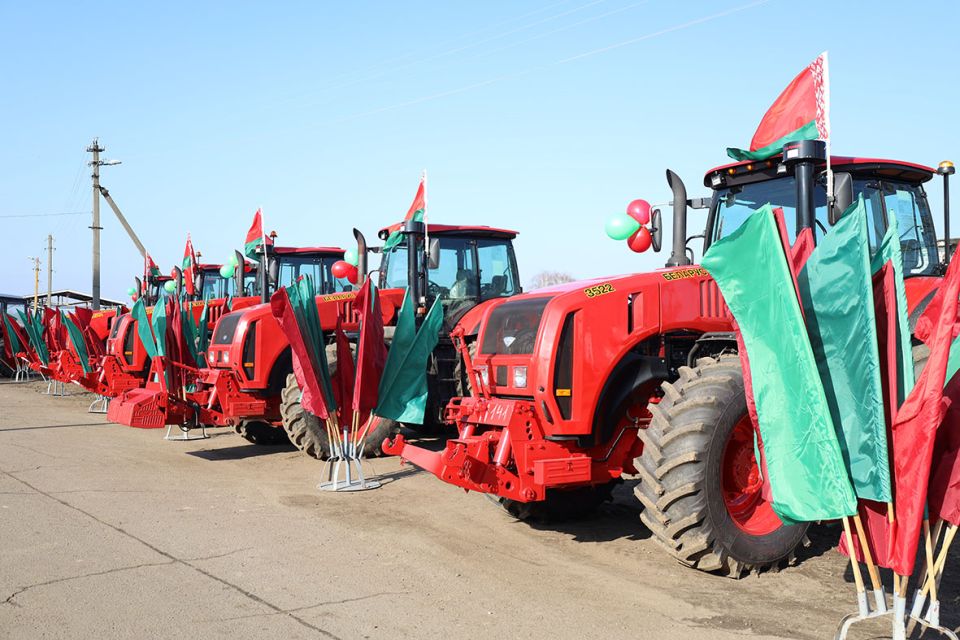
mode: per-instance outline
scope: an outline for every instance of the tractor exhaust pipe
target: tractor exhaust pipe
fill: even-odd
[[[692,264],[687,255],[686,250],[687,194],[684,183],[676,173],[668,169],[666,173],[666,177],[673,194],[673,242],[671,255],[666,264],[667,267],[683,266]]]
[[[357,229],[353,228],[353,234],[357,242],[358,263],[357,267],[358,271],[358,275],[357,280],[358,286],[362,286],[366,278],[368,265],[367,250],[367,246],[364,235]]]
[[[245,295],[244,287],[245,273],[245,265],[246,267],[245,256],[239,251],[235,249],[235,257],[237,261],[237,265],[234,272],[235,289],[237,298]]]
[[[943,193],[944,229],[944,272],[951,258],[951,246],[950,229],[949,176],[955,174],[955,167],[952,161],[943,161],[938,165],[937,173],[943,177]]]

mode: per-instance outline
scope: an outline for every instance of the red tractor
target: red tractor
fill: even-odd
[[[198,423],[232,426],[251,443],[266,444],[290,441],[310,456],[321,458],[327,455],[326,433],[318,419],[302,410],[288,342],[266,303],[222,318],[216,329],[207,353],[208,367],[200,373],[200,384],[193,398],[200,408]],[[384,255],[379,275],[381,309],[385,325],[393,323],[407,287],[412,287],[414,298],[426,303],[440,296],[445,302],[448,318],[457,318],[482,301],[518,292],[519,286],[512,240],[516,232],[482,227],[438,225],[410,222],[403,228],[405,242]],[[326,331],[335,328],[338,317],[346,320],[343,327],[348,333],[357,330],[358,316],[352,305],[356,292],[345,290],[342,282],[333,279],[327,264],[321,269],[300,269],[290,273],[293,279],[310,272],[318,289],[317,304],[321,324]],[[431,398],[443,398],[433,402],[433,420],[438,422],[446,401],[460,392],[459,359],[448,340],[436,350],[430,378]],[[366,274],[367,248],[362,234],[357,231],[360,279]],[[371,440],[370,452],[379,451],[375,443],[398,428],[388,421]],[[293,282],[281,272],[281,280],[286,284]]]
[[[444,310],[444,329],[427,365],[428,390],[425,425],[429,429],[442,425],[443,410],[450,399],[465,393],[467,380],[452,342],[447,336],[451,328],[465,315],[491,301],[512,296],[520,292],[519,276],[513,247],[514,231],[483,226],[440,225],[408,220],[402,228],[403,241],[391,250],[374,249],[383,254],[378,276],[380,303],[386,326],[393,322],[408,287],[421,317],[435,300],[440,299]],[[302,409],[300,402],[301,391],[292,372],[287,376],[281,399],[280,409],[282,426],[291,442],[308,455],[321,459],[329,454],[327,431],[320,420]],[[382,452],[378,443],[399,430],[399,425],[391,420],[380,420],[367,439],[366,455],[376,455]],[[355,231],[358,241],[358,254],[362,256],[359,272],[365,274],[367,247],[362,235]],[[330,367],[335,367],[335,345],[326,347]],[[390,230],[381,229],[380,238],[386,240]],[[322,300],[318,298],[322,322],[324,315]],[[387,326],[387,340],[391,336],[392,327]]]
[[[150,359],[137,334],[137,322],[128,312],[116,316],[110,324],[110,330],[105,339],[105,355],[96,363],[94,376],[80,376],[74,380],[89,391],[114,399],[129,390],[145,386],[150,367]],[[190,305],[198,321],[206,299],[208,327],[212,327],[228,306],[242,308],[255,303],[256,269],[248,265],[242,270],[238,268],[233,279],[224,279],[219,275],[220,265],[212,264],[199,264],[197,270],[196,299]],[[176,283],[175,287],[178,291],[182,285],[180,270],[175,268],[173,276],[148,276],[145,282],[136,279],[136,289],[148,305],[163,299],[165,294],[164,285],[172,281]],[[150,305],[147,309],[148,317],[153,313]]]
[[[570,283],[487,304],[465,315],[453,332],[472,382],[470,395],[451,400],[445,417],[459,432],[440,453],[411,446],[400,437],[383,447],[456,486],[492,495],[515,517],[545,518],[583,514],[610,498],[611,488],[628,474],[638,481],[635,491],[644,508],[640,518],[656,539],[679,561],[694,568],[736,576],[776,565],[790,558],[805,536],[807,524],[783,525],[762,493],[762,482],[754,452],[754,429],[747,412],[743,377],[731,316],[713,279],[694,263],[689,241],[701,237],[704,251],[715,241],[730,234],[756,209],[768,202],[784,210],[792,241],[800,229],[808,228],[821,237],[860,193],[867,202],[872,249],[886,230],[888,216],[897,215],[912,323],[933,296],[943,272],[924,186],[936,170],[908,162],[833,156],[837,200],[832,207],[826,203],[824,144],[804,141],[785,146],[783,154],[767,161],[735,163],[708,171],[703,183],[714,191],[711,198],[689,200],[680,177],[668,170],[667,179],[673,193],[673,248],[664,270]],[[688,207],[707,209],[705,231],[688,239],[686,232]],[[654,249],[659,250],[659,212],[653,213]]]
[[[232,397],[227,393],[218,396],[216,387],[205,387],[207,369],[191,369],[189,375],[199,389],[189,393],[189,399],[183,397],[183,390],[167,390],[152,372],[159,366],[152,362],[137,334],[136,322],[129,315],[108,347],[123,355],[111,364],[121,370],[118,380],[123,380],[127,372],[143,384],[132,385],[111,403],[109,418],[118,423],[141,428],[158,428],[168,424],[218,424],[216,402]],[[236,269],[234,279],[228,282],[200,272],[198,291],[229,287],[221,292],[229,296],[207,301],[207,330],[212,331],[211,348],[219,341],[222,329],[230,326],[249,309],[265,308],[269,292],[279,284],[289,284],[305,272],[329,279],[329,287],[342,286],[334,284],[330,271],[332,264],[343,256],[343,249],[328,247],[276,247],[270,244],[265,267],[261,248],[261,263],[253,271],[238,252],[238,263],[245,265],[244,269]],[[188,303],[197,319],[201,313],[205,301],[199,300]],[[233,291],[243,291],[243,297],[229,297]],[[212,364],[213,353],[208,353],[208,365]]]

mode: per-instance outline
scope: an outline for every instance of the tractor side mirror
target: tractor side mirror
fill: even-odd
[[[852,205],[854,199],[852,174],[843,172],[834,172],[834,201],[829,210],[828,217],[828,221],[831,226],[835,225],[840,219],[844,212]]]
[[[268,264],[268,275],[271,287],[276,287],[278,282],[280,267],[279,260],[275,257],[270,257]]]
[[[428,269],[435,269],[439,268],[440,262],[440,239],[435,237],[430,239],[428,250]]]
[[[652,211],[650,219],[651,243],[651,247],[655,252],[659,252],[662,247],[662,221],[661,210],[658,208]]]

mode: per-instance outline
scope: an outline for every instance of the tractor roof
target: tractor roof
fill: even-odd
[[[429,234],[438,235],[465,235],[485,237],[512,239],[518,235],[517,231],[480,225],[456,225],[434,224],[427,224],[427,230]],[[385,238],[396,225],[390,227],[386,227],[380,230],[379,235]]]
[[[934,168],[914,163],[895,160],[841,156],[834,155],[832,159],[832,169],[837,170],[844,169],[850,171],[866,171],[883,176],[919,183],[930,180],[936,172]],[[772,168],[779,164],[782,155],[778,154],[766,160],[758,161],[742,161],[719,166],[707,171],[704,177],[704,186],[711,187],[711,177],[718,173],[737,174],[744,174]]]
[[[279,246],[274,248],[274,252],[278,255],[320,254],[334,254],[341,257],[344,253],[344,249],[336,247],[281,247]]]

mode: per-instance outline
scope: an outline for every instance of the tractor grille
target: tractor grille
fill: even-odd
[[[711,280],[705,280],[700,282],[700,313],[701,317],[710,318],[732,318],[727,306],[723,300],[715,281]]]
[[[207,305],[207,320],[208,326],[215,327],[217,322],[224,313],[225,307],[225,303]]]
[[[360,314],[355,308],[353,300],[346,300],[338,303],[340,316],[344,319],[344,324],[355,324],[360,322]]]

